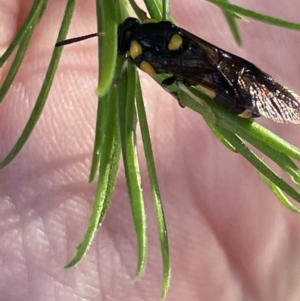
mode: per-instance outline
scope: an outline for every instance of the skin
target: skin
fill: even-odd
[[[123,169],[121,168],[114,198],[106,219],[84,259],[74,267],[67,270],[61,268],[75,255],[75,249],[84,236],[93,205],[95,184],[87,184],[92,152],[96,117],[97,41],[91,40],[66,47],[44,111],[30,138],[18,156],[4,169],[0,171],[0,218],[0,294],[2,300],[158,300],[160,295],[161,275],[161,262],[154,210],[141,148],[140,153],[141,168],[148,220],[149,256],[145,273],[139,280],[133,282],[136,266],[136,243]],[[183,109],[146,75],[141,74],[149,124],[168,228],[172,268],[172,280],[167,300],[299,300],[300,292],[298,281],[300,274],[300,217],[283,207],[269,189],[260,181],[256,172],[242,157],[226,149],[212,134],[201,117],[188,109]],[[253,21],[240,23],[244,44],[242,50],[236,46],[220,11],[212,5],[189,1],[183,6],[176,0],[172,5],[174,16],[180,26],[227,50],[249,59],[280,81],[299,92],[299,33],[276,28]],[[0,107],[1,159],[5,156],[14,144],[27,120],[37,97],[54,44],[63,9],[63,1],[50,1],[48,10],[36,31],[23,64],[5,100]],[[1,51],[5,50],[30,8],[30,1],[14,1],[0,0]],[[73,37],[96,31],[93,1],[79,1],[69,35]],[[281,1],[255,1],[250,8],[294,21],[300,8],[296,0],[288,7],[280,7]],[[260,122],[299,147],[299,127],[275,124],[259,118]],[[7,73],[7,65],[1,69],[1,79]],[[138,147],[142,146],[138,135]]]

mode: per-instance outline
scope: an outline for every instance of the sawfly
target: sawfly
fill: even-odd
[[[300,124],[300,97],[292,91],[279,83],[272,77],[261,70],[250,62],[217,47],[168,21],[162,21],[158,22],[150,19],[142,23],[137,18],[128,17],[118,27],[118,53],[127,56],[128,61],[134,64],[139,68],[150,75],[159,74],[169,74],[168,78],[161,83],[164,87],[179,82],[188,87],[192,86],[207,94],[226,109],[236,115],[246,118],[263,116],[271,119],[276,122]],[[57,42],[57,47],[99,35],[95,34]]]

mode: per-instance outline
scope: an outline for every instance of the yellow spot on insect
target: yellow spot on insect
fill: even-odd
[[[140,64],[139,68],[145,72],[150,75],[152,75],[156,74],[156,71],[155,70],[149,62],[145,61],[144,61]]]
[[[250,109],[248,108],[246,109],[241,113],[237,116],[244,118],[249,118],[253,116],[253,111]]]
[[[215,99],[216,94],[215,92],[210,89],[209,89],[206,87],[199,84],[194,86],[196,87],[195,88],[206,95],[213,99],[214,97]]]
[[[132,40],[131,43],[129,52],[132,59],[133,59],[141,54],[143,50],[142,49],[141,45],[135,40]]]
[[[174,34],[171,38],[168,45],[168,49],[171,51],[177,50],[181,47],[183,42],[181,36],[178,34]]]

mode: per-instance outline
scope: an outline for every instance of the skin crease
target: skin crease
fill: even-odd
[[[0,300],[158,300],[160,295],[161,275],[161,263],[155,216],[143,156],[140,150],[141,171],[146,202],[149,242],[147,267],[143,276],[138,281],[133,281],[136,267],[136,244],[123,170],[120,168],[119,179],[111,207],[102,228],[97,234],[87,254],[79,264],[67,270],[61,269],[72,257],[86,230],[94,201],[95,184],[87,184],[93,145],[96,109],[95,88],[97,84],[97,40],[91,40],[66,47],[42,116],[27,143],[18,156],[4,169],[0,171],[0,260],[1,264],[0,283]],[[172,269],[171,287],[166,300],[300,300],[298,280],[300,276],[300,217],[284,208],[270,191],[259,179],[255,170],[240,156],[227,150],[212,134],[200,116],[189,110],[180,108],[176,102],[146,75],[141,74],[151,135],[168,227]],[[253,21],[239,23],[244,43],[243,49],[236,46],[220,10],[204,2],[188,1],[184,6],[177,0],[172,5],[174,16],[180,26],[224,48],[250,60],[299,93],[299,33],[276,28]],[[23,64],[5,100],[0,107],[0,152],[2,159],[14,144],[24,126],[35,103],[55,41],[64,6],[64,2],[52,0],[36,31]],[[0,0],[1,51],[5,50],[29,10],[31,2]],[[95,32],[96,27],[94,2],[80,0],[77,5],[69,37]],[[248,8],[295,21],[300,8],[296,0],[285,7],[278,1],[257,1],[252,2]],[[258,121],[299,147],[299,127],[274,124],[262,118]],[[8,72],[5,65],[1,70],[1,78]],[[239,1],[239,5],[247,5],[247,1]]]

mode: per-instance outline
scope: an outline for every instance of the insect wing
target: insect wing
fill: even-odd
[[[168,73],[173,78],[183,81],[186,85],[210,91],[214,99],[228,110],[237,115],[244,117],[257,117],[262,115],[277,122],[287,122],[300,124],[300,97],[279,83],[248,61],[227,52],[207,42],[185,30],[176,26],[170,22],[165,21],[154,23],[139,23],[137,19],[128,18],[119,26],[119,49],[124,53],[125,49],[130,51],[129,60],[147,73]],[[134,51],[135,55],[131,55],[131,45],[134,40],[138,45],[138,51]],[[178,36],[181,42],[174,46],[171,42],[174,36]]]
[[[287,122],[295,124],[300,124],[300,97],[296,93],[280,84],[267,74],[258,69],[255,75],[252,69],[252,73],[245,72],[241,75],[238,81],[239,93],[242,94],[250,95],[253,105],[262,116],[269,118],[276,122],[282,123]]]

